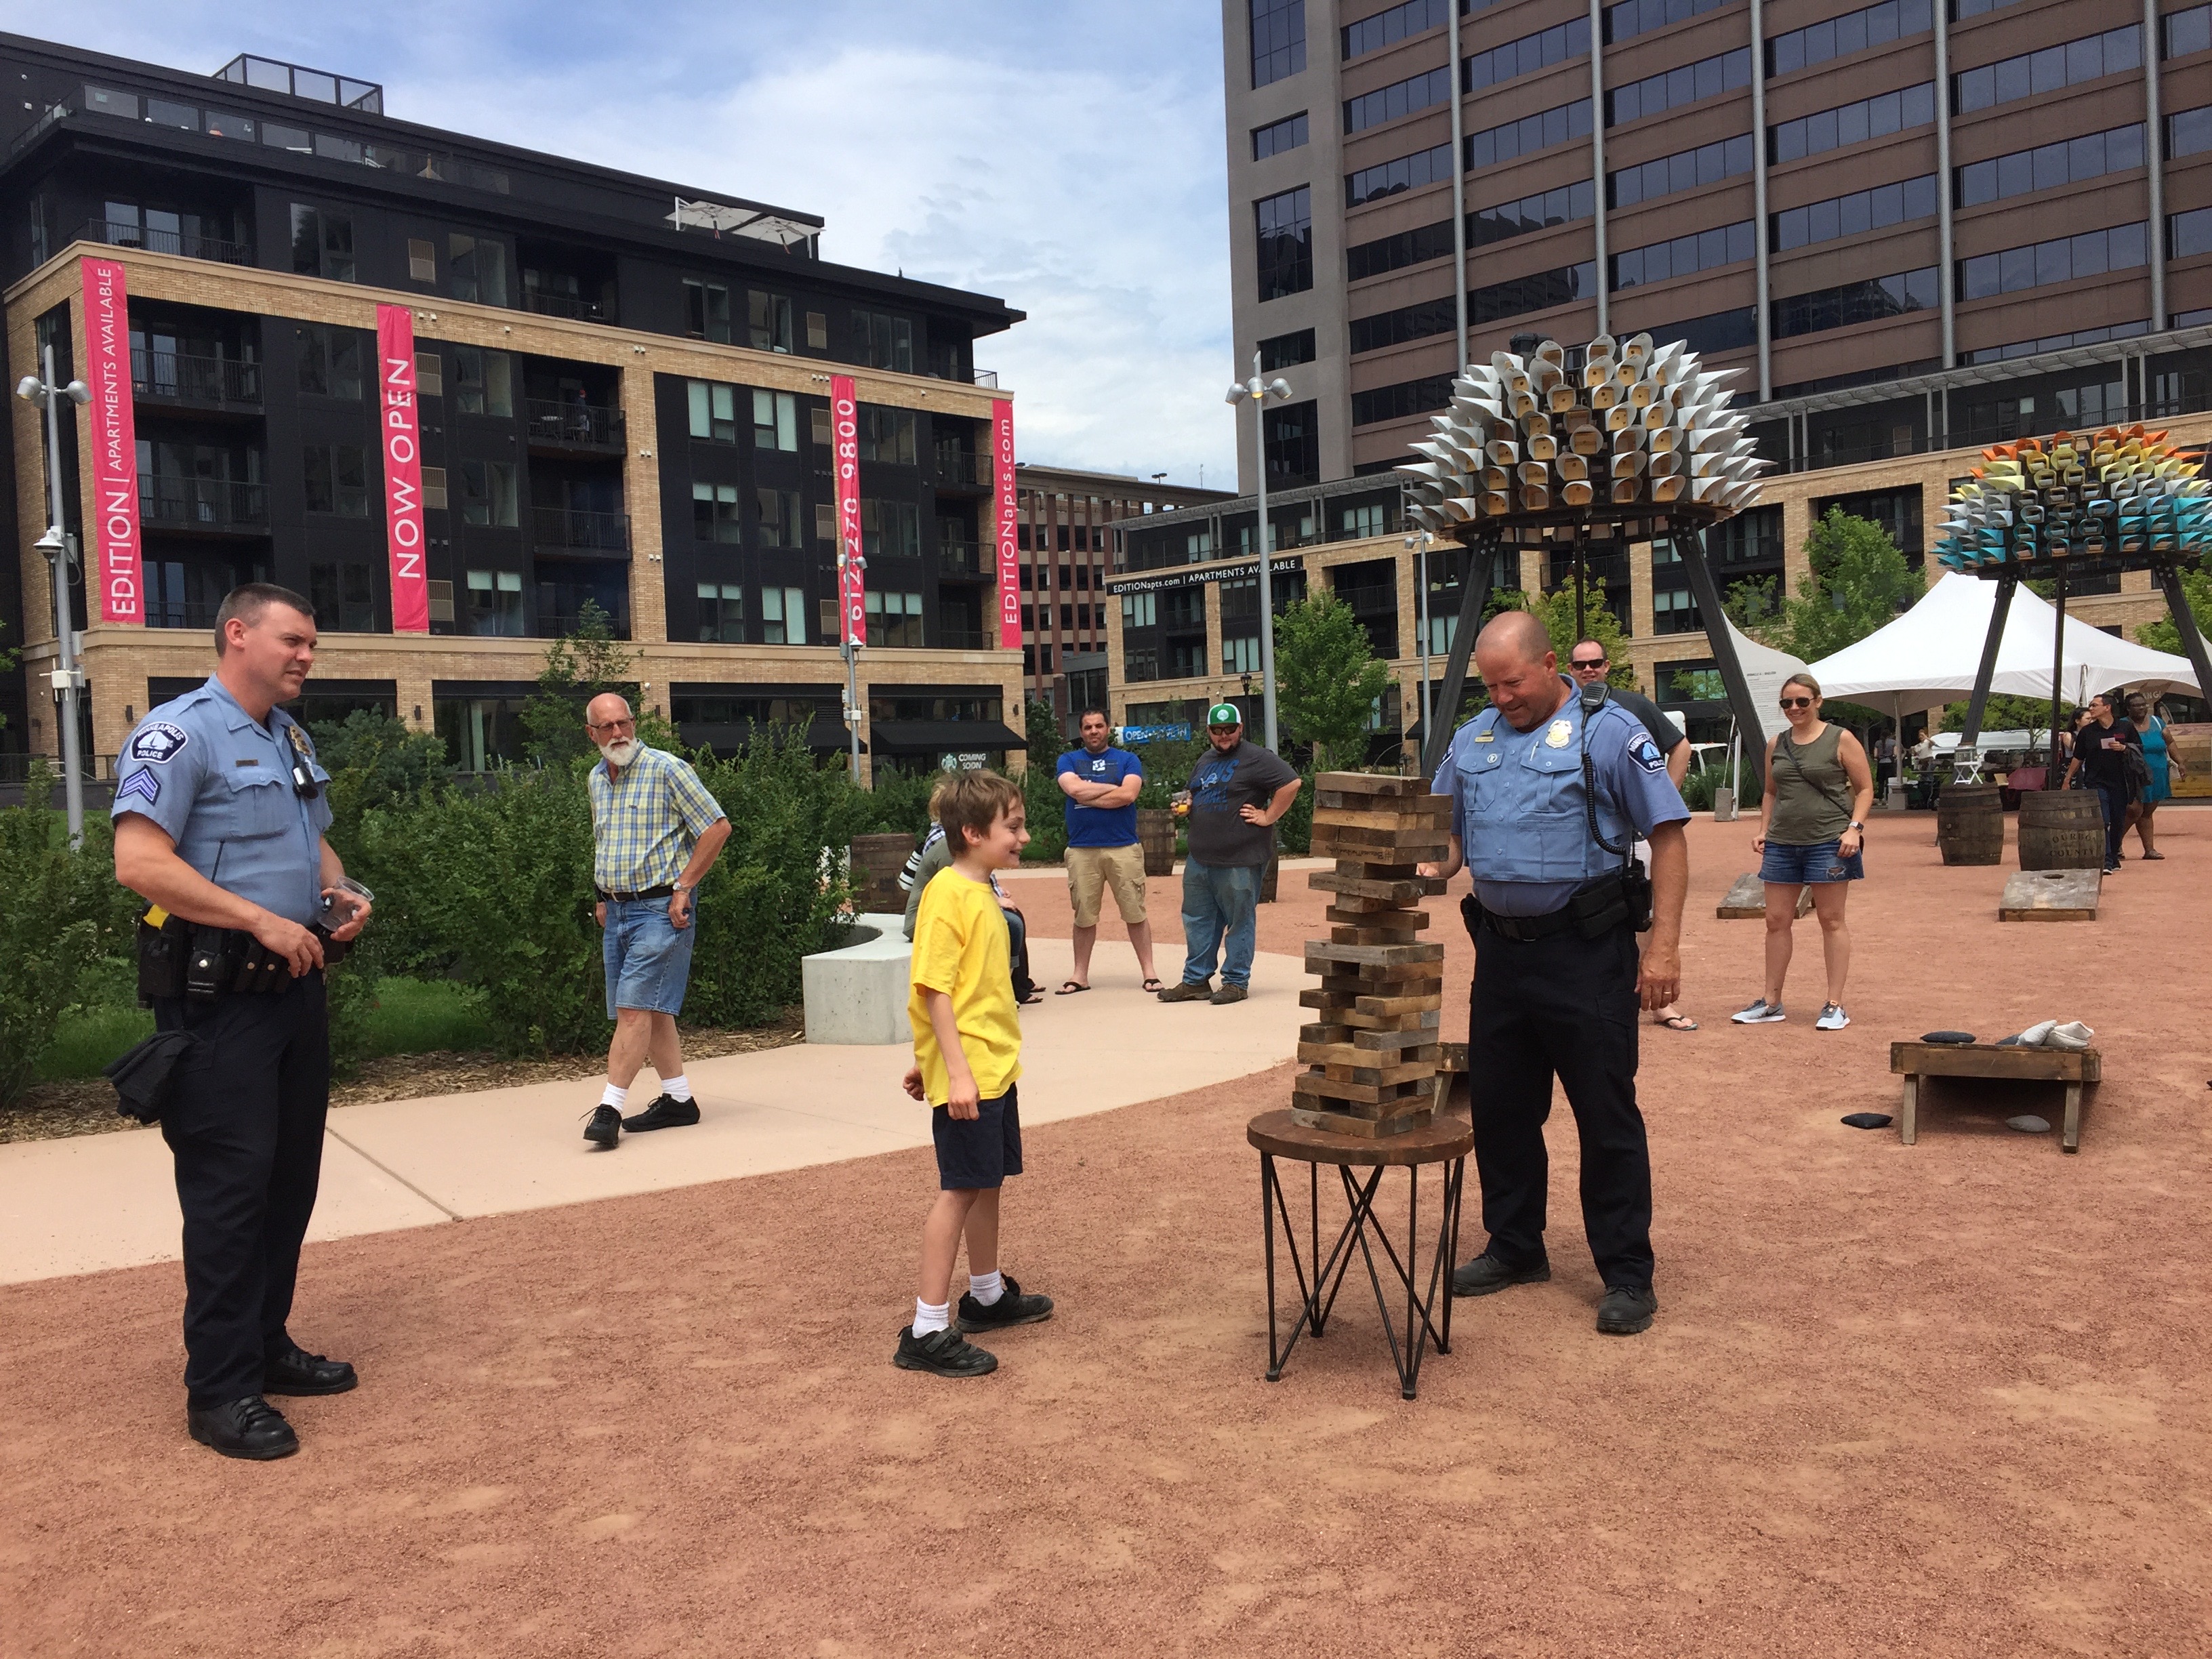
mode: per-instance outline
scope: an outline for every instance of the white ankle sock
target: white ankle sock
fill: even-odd
[[[911,1333],[918,1340],[936,1332],[946,1329],[950,1324],[950,1304],[929,1304],[917,1297]]]
[[[619,1112],[626,1106],[628,1089],[608,1083],[603,1093],[601,1104],[612,1107]]]
[[[1000,1299],[1004,1292],[1002,1275],[998,1270],[994,1270],[988,1274],[972,1275],[969,1292],[979,1304],[987,1307],[993,1305]]]
[[[691,1091],[686,1077],[680,1073],[662,1080],[662,1093],[681,1103],[691,1100]]]

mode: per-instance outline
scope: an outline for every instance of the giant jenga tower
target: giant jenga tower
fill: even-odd
[[[1306,970],[1321,975],[1320,988],[1301,992],[1301,1006],[1318,1011],[1317,1022],[1301,1026],[1298,1059],[1311,1068],[1295,1080],[1292,1116],[1299,1124],[1370,1139],[1403,1133],[1428,1123],[1437,1101],[1443,946],[1416,939],[1430,918],[1415,906],[1424,896],[1443,891],[1443,882],[1417,875],[1417,864],[1442,859],[1448,849],[1450,798],[1430,795],[1426,780],[1333,772],[1318,777],[1311,851],[1336,860],[1334,871],[1310,875],[1310,887],[1332,893],[1330,939],[1307,943]]]

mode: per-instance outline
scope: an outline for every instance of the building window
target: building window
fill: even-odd
[[[1446,296],[1351,320],[1348,326],[1349,350],[1356,355],[1410,341],[1454,331],[1455,325],[1455,301]]]
[[[409,239],[407,242],[410,280],[434,285],[436,276],[435,243],[426,240]]]
[[[1388,508],[1378,501],[1342,508],[1340,516],[1340,539],[1358,539],[1381,536],[1389,532]]]
[[[725,384],[693,380],[687,383],[690,435],[694,439],[733,444],[737,441],[736,398],[737,388]]]
[[[1589,20],[1585,15],[1468,56],[1462,62],[1462,91],[1470,93],[1497,85],[1557,63],[1587,55],[1589,49]],[[1448,88],[1431,102],[1449,94]]]
[[[458,412],[500,418],[512,418],[514,412],[514,377],[511,353],[467,346],[454,347],[456,380],[453,399]]]
[[[1591,100],[1583,99],[1468,136],[1464,166],[1468,171],[1492,166],[1577,137],[1587,137],[1591,131]]]
[[[1623,0],[1622,3],[1612,5],[1603,14],[1603,39],[1607,44],[1624,41],[1713,10],[1730,0]]]
[[[370,509],[364,449],[359,445],[333,444],[311,444],[303,448],[303,471],[307,512],[366,518]]]
[[[2141,67],[2141,36],[2139,26],[2132,24],[1954,74],[1953,77],[1953,112],[1958,115],[2056,91],[2066,87]]]
[[[1251,131],[1253,158],[1258,161],[1309,143],[1308,114],[1302,111],[1292,116]]]
[[[1314,362],[1316,355],[1316,330],[1309,329],[1258,341],[1262,373],[1269,373]]]
[[[1594,216],[1595,185],[1586,179],[1498,206],[1478,210],[1468,215],[1467,241],[1470,247],[1485,246],[1524,234]],[[1449,235],[1448,221],[1443,228]]]
[[[443,360],[434,350],[416,353],[416,373],[417,394],[422,397],[443,397]]]
[[[829,331],[826,313],[809,311],[805,315],[806,343],[808,349],[815,350],[827,350],[829,346]]]
[[[1352,423],[1357,427],[1408,417],[1448,406],[1451,399],[1451,375],[1430,376],[1352,394]]]
[[[1745,307],[1698,317],[1652,331],[1655,338],[1682,341],[1687,349],[1705,356],[1749,348],[1756,344],[1757,324],[1755,307]],[[1883,378],[1894,378],[1886,372]]]
[[[806,643],[805,606],[804,590],[799,587],[768,587],[761,589],[763,643],[800,645]]]
[[[866,595],[867,642],[870,646],[921,647],[923,644],[921,595],[915,592],[881,592],[871,588]]]
[[[1882,0],[1880,3],[1772,37],[1765,46],[1765,74],[1771,78],[1933,29],[1932,0]]]
[[[1452,88],[1449,66],[1441,66],[1343,102],[1343,132],[1352,135],[1448,101]],[[1304,142],[1304,116],[1300,117],[1300,142]],[[1510,51],[1510,44],[1499,51]]]
[[[1304,0],[1250,0],[1252,85],[1256,89],[1303,71],[1306,65]]]
[[[1607,91],[1607,125],[1624,125],[1750,85],[1752,64],[1749,47],[1742,47],[1689,64]]]
[[[1341,28],[1341,57],[1346,62],[1443,25],[1448,20],[1449,0],[1406,0],[1389,9]]]
[[[422,505],[428,510],[446,510],[448,507],[447,470],[443,467],[425,465],[421,468]]]
[[[2108,271],[2142,266],[2146,263],[2146,223],[2137,222],[1958,261],[1956,299],[1966,301],[2105,274]]]
[[[702,642],[744,643],[744,590],[741,585],[728,583],[700,583],[696,585],[699,616],[699,638]]]
[[[521,574],[515,572],[471,569],[466,573],[467,611],[465,624],[466,633],[472,635],[520,637],[525,634]]]
[[[1346,249],[1347,279],[1356,281],[1449,256],[1453,251],[1451,222],[1448,220],[1353,246]]]
[[[864,498],[860,501],[864,556],[872,560],[879,556],[915,557],[920,556],[919,509],[915,503]]]
[[[2144,166],[2144,125],[2137,123],[1972,163],[1956,169],[1956,206],[1970,207]],[[2212,141],[2212,131],[2201,142],[2185,149],[2175,143],[2184,118],[2212,115],[2209,110],[2183,112],[2168,119],[2168,155],[2186,155]]]
[[[795,490],[762,487],[756,491],[759,516],[759,538],[757,544],[763,548],[802,548],[805,544],[805,526],[801,518],[799,493]]]
[[[1612,257],[1612,288],[1616,289],[1661,282],[1756,258],[1756,222],[1748,220],[1626,251]]]
[[[1778,252],[1935,216],[1939,209],[1937,176],[1929,174],[1775,213],[1771,217],[1771,251]],[[1960,169],[1962,175],[1973,168]]]
[[[294,271],[299,274],[349,283],[358,280],[351,216],[295,203],[290,208]]]
[[[356,401],[363,398],[365,360],[362,337],[358,331],[323,324],[301,324],[295,330],[300,349],[299,382],[301,393]]]
[[[732,342],[732,323],[729,292],[726,285],[686,278],[683,283],[686,307],[686,325],[689,337],[726,344]]]
[[[1935,121],[1935,86],[1931,81],[1771,126],[1768,131],[1769,163],[1777,165],[1889,135]]]
[[[1437,182],[1448,181],[1451,176],[1451,147],[1449,143],[1353,172],[1346,176],[1346,206],[1349,208]]]
[[[519,507],[515,464],[509,462],[465,459],[460,465],[463,489],[463,522],[471,526],[514,528],[519,526]]]
[[[1123,594],[1121,601],[1124,629],[1150,628],[1158,625],[1157,593]]]
[[[739,507],[739,488],[735,484],[693,483],[694,538],[702,541],[736,544],[743,542],[742,516]]]
[[[453,299],[504,307],[509,304],[507,247],[502,242],[489,237],[455,233],[448,236],[448,287]]]
[[[335,561],[311,562],[309,572],[310,600],[320,627],[332,631],[355,633],[377,632],[375,566],[363,561]]]
[[[1125,645],[1124,681],[1131,684],[1156,681],[1160,678],[1158,653],[1156,647]]]
[[[1700,631],[1702,619],[1692,592],[1687,590],[1654,590],[1653,599],[1655,635],[1673,635]]]
[[[756,449],[796,453],[799,447],[795,394],[755,389],[752,392],[753,433]]]
[[[1848,283],[1808,294],[1778,299],[1771,302],[1771,330],[1774,337],[1789,337],[1902,315],[1911,312],[1936,308],[1940,304],[1940,272],[1930,267],[1905,273]]]
[[[1620,208],[1752,173],[1755,164],[1754,141],[1749,134],[1744,134],[1607,173],[1607,205]]]
[[[1595,260],[1534,273],[1470,290],[1468,296],[1469,325],[1479,325],[1524,313],[1565,305],[1595,294],[1597,276]]]
[[[793,308],[789,299],[758,291],[748,293],[749,343],[754,349],[787,354],[793,350]]]
[[[1313,282],[1310,187],[1304,185],[1255,203],[1259,297],[1262,302],[1310,289]]]
[[[917,464],[916,425],[913,411],[875,405],[860,404],[857,410],[857,436],[859,459],[912,466]]]
[[[872,368],[900,373],[913,373],[913,331],[909,319],[868,312],[856,312],[854,317],[861,364]]]
[[[1257,635],[1231,639],[1224,638],[1222,643],[1222,672],[1226,674],[1261,672],[1260,642]]]

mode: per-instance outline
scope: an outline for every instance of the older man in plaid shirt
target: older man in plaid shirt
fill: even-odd
[[[588,777],[595,843],[594,872],[598,919],[603,928],[607,1011],[616,1027],[609,1054],[607,1086],[584,1132],[586,1139],[607,1149],[617,1144],[621,1133],[696,1124],[700,1115],[684,1072],[675,1017],[683,1005],[695,937],[695,893],[731,833],[727,817],[686,761],[638,743],[632,709],[622,696],[607,693],[592,700],[586,710],[586,731],[603,757]],[[645,1112],[623,1116],[629,1085],[649,1055],[664,1091]]]

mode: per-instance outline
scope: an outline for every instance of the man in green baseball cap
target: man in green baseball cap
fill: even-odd
[[[1273,827],[1295,799],[1302,783],[1297,775],[1273,752],[1244,740],[1243,714],[1233,703],[1216,702],[1206,712],[1211,750],[1194,767],[1189,781],[1190,805],[1181,911],[1188,956],[1180,983],[1159,994],[1162,1001],[1237,1002],[1246,1000],[1256,940],[1256,905],[1262,874],[1274,851]],[[1221,988],[1211,987],[1218,954]]]

